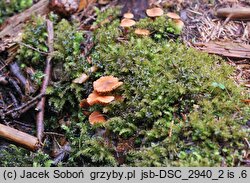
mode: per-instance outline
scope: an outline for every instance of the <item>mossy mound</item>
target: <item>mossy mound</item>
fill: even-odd
[[[241,157],[241,153],[244,148],[244,138],[249,137],[249,131],[241,127],[249,118],[249,107],[240,101],[247,96],[241,87],[236,85],[230,77],[234,69],[218,57],[202,53],[178,43],[164,39],[155,39],[155,32],[149,37],[141,37],[134,34],[135,27],[125,32],[119,28],[119,21],[114,21],[111,25],[105,26],[97,31],[96,36],[97,45],[92,55],[93,62],[102,68],[103,75],[112,75],[119,78],[124,84],[118,93],[126,99],[122,102],[115,102],[105,107],[93,107],[93,110],[102,110],[106,113],[108,121],[103,127],[110,133],[107,138],[116,152],[119,160],[118,147],[125,146],[121,156],[125,158],[123,163],[127,166],[219,166],[224,161],[229,166],[237,166]],[[157,29],[168,30],[164,18],[158,18],[153,24],[165,25],[156,27],[151,25],[151,21],[147,22],[148,26]],[[147,27],[143,19],[136,27]],[[131,147],[125,147],[128,140]],[[126,39],[119,41],[121,37]]]
[[[249,129],[243,126],[249,118],[249,107],[240,101],[248,97],[244,89],[236,85],[231,76],[235,70],[218,57],[199,52],[185,46],[177,40],[178,34],[170,21],[163,16],[154,20],[144,19],[137,23],[135,27],[124,30],[119,26],[120,21],[116,19],[110,23],[102,25],[95,33],[95,46],[90,54],[91,63],[87,62],[86,58],[77,55],[81,52],[80,47],[83,40],[79,38],[79,31],[65,20],[55,20],[55,56],[53,62],[62,66],[63,73],[67,73],[67,78],[53,83],[49,89],[51,108],[47,111],[53,111],[47,119],[47,125],[58,130],[57,117],[70,116],[71,126],[61,126],[71,144],[72,150],[70,157],[66,162],[62,162],[59,166],[199,166],[220,166],[222,162],[229,166],[239,166],[245,148],[244,143],[244,138],[249,138]],[[87,116],[83,115],[82,110],[78,106],[80,99],[86,98],[93,90],[92,85],[94,80],[105,75],[111,75],[117,77],[124,84],[112,94],[123,97],[125,101],[116,101],[106,106],[96,105],[89,108],[90,112],[98,110],[103,112],[108,121],[104,125],[90,126]],[[25,59],[25,64],[42,71],[44,59],[42,55],[22,46],[18,59],[22,63]],[[87,73],[92,64],[99,67],[98,72],[90,74],[90,79],[84,84],[76,84],[71,82],[83,72]],[[34,47],[44,46],[39,40],[47,36],[42,31],[37,35],[26,29],[26,34],[29,38],[25,42],[32,39],[37,41],[26,42]],[[147,28],[151,32],[150,36],[137,36],[134,32],[136,28]],[[106,19],[114,10],[109,10],[98,17],[97,23]],[[47,48],[41,47],[41,50],[46,51]],[[34,30],[39,27],[35,26]]]

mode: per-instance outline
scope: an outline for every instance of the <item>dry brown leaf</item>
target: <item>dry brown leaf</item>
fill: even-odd
[[[74,83],[81,84],[85,82],[89,79],[89,76],[84,73],[79,77],[77,78],[72,81]]]
[[[80,0],[78,8],[78,12],[84,9],[90,4],[96,2],[96,0]]]
[[[150,31],[146,29],[136,29],[135,32],[135,34],[140,35],[146,36],[150,35]]]

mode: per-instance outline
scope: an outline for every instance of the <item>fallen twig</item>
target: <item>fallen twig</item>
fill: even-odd
[[[13,75],[18,78],[18,79],[22,85],[23,89],[24,87],[25,93],[29,93],[30,94],[34,93],[34,88],[30,85],[28,80],[26,79],[22,73],[22,72],[19,66],[16,62],[12,62],[14,63],[11,63],[9,67],[10,67],[10,70],[12,74]]]
[[[241,7],[243,8],[222,8],[217,10],[216,15],[217,16],[221,18],[226,18],[230,17],[230,19],[237,20],[250,20],[250,8],[245,8]]]
[[[172,133],[174,122],[174,120],[172,120],[170,125],[169,134],[170,139],[172,137]]]
[[[22,98],[24,96],[22,90],[21,89],[15,80],[9,77],[7,78],[6,78],[9,83],[15,90],[20,96]]]
[[[23,132],[10,127],[2,124],[0,124],[0,137],[4,138],[16,143],[17,144],[30,150],[35,151],[40,147],[40,145],[38,139],[35,137]]]
[[[18,107],[6,112],[5,114],[4,112],[4,116],[6,116],[10,115],[14,118],[25,112],[35,106],[36,102],[37,101],[41,99],[44,95],[45,94],[40,94],[38,95],[31,100],[24,104]]]
[[[26,47],[33,50],[38,52],[44,55],[48,55],[48,53],[46,52],[44,52],[38,49],[33,47],[30,45],[24,43],[20,41],[16,42],[14,43],[16,43]]]
[[[52,52],[54,51],[53,44],[54,35],[53,24],[50,20],[48,20],[46,21],[47,25],[48,39],[49,55],[47,57],[46,61],[45,76],[43,80],[42,87],[40,92],[41,94],[45,94],[48,85],[51,77],[52,64],[51,60],[52,58]],[[43,137],[44,129],[44,119],[45,101],[45,97],[42,97],[42,98],[37,105],[37,108],[38,112],[36,120],[37,130],[37,137],[39,140],[39,142],[41,142]]]

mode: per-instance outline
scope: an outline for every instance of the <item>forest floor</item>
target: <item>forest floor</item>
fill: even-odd
[[[244,8],[250,8],[250,3],[243,0],[149,0],[133,1],[107,0],[91,1],[81,0],[79,4],[72,0],[68,0],[65,4],[55,3],[49,4],[48,0],[11,2],[3,1],[0,5],[1,12],[0,21],[0,79],[0,166],[207,166],[250,166],[250,66],[249,62],[250,56],[250,13],[245,13]],[[158,7],[163,13],[155,17],[149,16],[148,9]],[[127,12],[134,14],[127,20],[132,25],[122,25]],[[227,11],[236,13],[227,15]],[[168,12],[174,13],[174,19]]]

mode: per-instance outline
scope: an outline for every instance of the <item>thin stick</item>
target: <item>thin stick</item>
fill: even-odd
[[[49,83],[51,76],[52,64],[51,59],[52,61],[52,52],[54,51],[53,44],[54,35],[53,24],[50,20],[48,20],[46,21],[47,25],[48,39],[49,55],[47,57],[46,61],[45,76],[43,81],[42,86],[40,93],[43,94],[47,93],[46,92],[47,87]],[[40,143],[42,141],[44,130],[44,120],[45,102],[45,97],[42,97],[42,98],[37,105],[36,109],[37,107],[38,112],[36,120],[37,132],[37,137]]]
[[[39,95],[35,97],[26,103],[22,105],[19,107],[13,109],[5,113],[4,115],[9,115],[13,113],[17,112],[21,113],[18,111],[22,111],[23,109],[27,109],[29,106],[29,110],[30,109],[29,105],[30,106],[34,103],[41,98],[43,98],[41,97],[45,94],[39,94]]]
[[[217,16],[222,18],[226,18],[230,16],[230,19],[237,20],[250,20],[250,8],[246,8],[240,7],[242,8],[222,8],[217,10],[216,14]]]
[[[33,87],[29,85],[29,81],[25,78],[19,66],[16,62],[12,62],[14,63],[11,63],[9,67],[12,74],[13,75],[16,77],[17,77],[21,84],[25,91],[26,90],[27,90],[29,94],[30,93],[34,93],[34,89]]]
[[[174,120],[172,120],[170,125],[169,136],[171,139],[173,127],[174,124]]]
[[[45,55],[49,55],[48,54],[47,52],[44,52],[36,48],[32,47],[32,46],[19,41],[20,42],[13,42],[19,44],[26,47],[38,52]]]
[[[40,146],[38,139],[35,137],[23,132],[10,127],[2,124],[0,124],[0,137],[4,138],[13,142],[14,142],[19,145],[33,151],[36,151]]]
[[[54,132],[44,132],[45,135],[53,135],[63,137],[65,137],[65,135]]]

